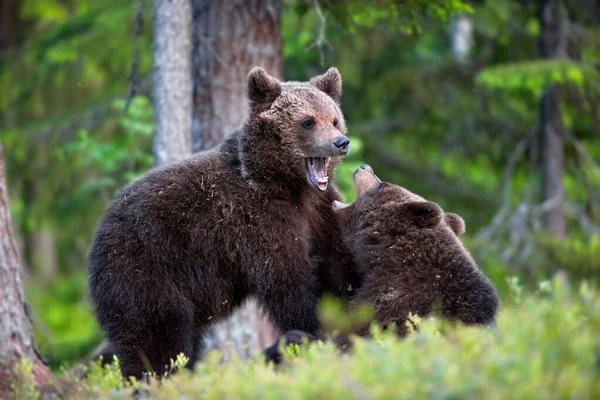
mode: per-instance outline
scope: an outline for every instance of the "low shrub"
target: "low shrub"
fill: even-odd
[[[420,320],[418,330],[403,340],[373,327],[373,339],[356,338],[354,351],[341,355],[330,342],[316,343],[287,350],[283,365],[279,368],[264,364],[260,356],[249,362],[237,360],[222,364],[220,352],[209,353],[204,362],[197,364],[194,372],[182,370],[163,382],[151,378],[148,383],[121,381],[117,366],[92,366],[86,381],[74,382],[71,398],[131,398],[133,390],[143,397],[158,399],[314,399],[380,399],[425,398],[429,399],[478,398],[494,399],[567,398],[587,399],[600,398],[600,294],[593,284],[582,282],[578,289],[572,289],[563,278],[541,283],[535,292],[526,294],[515,279],[507,284],[513,291],[512,299],[503,305],[494,328],[456,326],[434,319]],[[180,370],[185,360],[180,358],[173,366]]]

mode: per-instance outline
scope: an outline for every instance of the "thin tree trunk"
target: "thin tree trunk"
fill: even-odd
[[[58,271],[58,257],[56,249],[56,243],[54,235],[50,228],[44,227],[32,233],[30,238],[33,256],[31,260],[33,264],[33,268],[37,276],[42,280],[44,284],[49,284],[53,282]]]
[[[542,182],[542,200],[546,205],[543,217],[544,225],[549,234],[558,238],[564,238],[566,234],[566,220],[563,206],[564,202],[564,185],[563,181],[564,169],[564,144],[562,132],[564,128],[562,121],[560,109],[560,92],[558,86],[554,85],[545,89],[543,96],[540,102],[540,163]],[[541,27],[540,46],[541,57],[545,59],[553,59],[568,58],[568,17],[559,0],[538,0],[538,14]]]
[[[0,51],[16,47],[19,44],[23,41],[23,30],[25,23],[20,17],[21,2],[18,0],[0,0]]]
[[[195,152],[210,149],[241,125],[247,116],[248,106],[246,87],[246,77],[252,67],[261,66],[274,76],[282,78],[282,42],[280,22],[282,2],[274,0],[226,0],[219,2],[207,0],[192,0],[194,29],[193,34],[193,78],[194,84],[192,134],[192,147]],[[208,350],[219,349],[226,355],[232,351],[243,357],[251,356],[275,341],[275,333],[267,318],[259,313],[255,301],[250,301],[225,322],[218,324],[206,337]]]
[[[0,144],[0,398],[5,398],[6,393],[11,390],[11,386],[18,378],[18,367],[22,359],[31,363],[33,367],[29,378],[41,389],[48,389],[56,380],[36,350],[32,330],[32,325],[24,295],[19,256],[11,225],[2,146]]]
[[[191,73],[191,9],[189,0],[154,0],[154,95],[155,125],[154,146],[155,164],[160,165],[177,160],[185,157],[191,153],[191,118],[192,96]]]
[[[542,202],[548,204],[543,214],[543,222],[548,234],[558,238],[564,238],[566,234],[566,220],[563,207],[564,201],[564,186],[563,182],[564,168],[564,141],[561,133],[562,125],[560,114],[558,87],[553,86],[546,89],[541,100],[540,113],[541,127],[540,132],[541,138],[540,156],[542,184]]]
[[[474,44],[474,34],[473,23],[469,17],[465,15],[461,15],[453,18],[451,25],[451,36],[450,40],[452,55],[457,62],[464,63],[468,62],[470,54]]]

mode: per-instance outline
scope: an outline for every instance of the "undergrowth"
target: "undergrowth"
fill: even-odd
[[[582,282],[578,288],[572,288],[561,278],[541,283],[535,293],[525,293],[516,279],[508,282],[512,295],[503,305],[494,328],[455,326],[436,319],[418,321],[418,329],[403,341],[373,326],[373,339],[356,338],[353,352],[342,354],[328,341],[287,349],[282,367],[266,366],[260,356],[250,361],[233,360],[223,364],[219,352],[209,353],[204,362],[198,364],[193,372],[183,368],[187,360],[180,356],[171,367],[178,372],[161,381],[153,377],[144,382],[122,380],[118,362],[102,367],[99,363],[89,366],[85,380],[71,378],[68,398],[91,398],[130,399],[135,392],[139,398],[166,399],[348,399],[402,399],[423,398],[432,399],[475,398],[498,399],[565,398],[588,399],[600,398],[600,294],[593,284]]]

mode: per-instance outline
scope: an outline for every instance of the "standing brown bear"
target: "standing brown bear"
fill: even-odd
[[[357,200],[350,206],[337,201],[333,204],[339,216],[344,241],[353,254],[362,282],[350,302],[350,308],[365,304],[374,308],[376,321],[384,328],[394,322],[399,335],[405,335],[408,331],[407,324],[410,313],[425,317],[436,311],[440,313],[442,317],[468,324],[487,324],[493,321],[500,301],[493,285],[479,270],[475,262],[457,237],[465,231],[464,220],[454,213],[444,213],[439,206],[399,186],[380,181],[368,165],[364,165],[353,174]],[[358,334],[368,335],[368,328],[363,328]]]
[[[340,109],[341,77],[335,67],[307,82],[281,82],[256,67],[248,75],[249,117],[242,127],[215,149],[151,171],[118,192],[99,225],[89,254],[90,288],[98,319],[119,359],[124,376],[139,376],[150,370],[163,375],[171,358],[182,352],[188,356],[191,364],[198,358],[200,337],[208,326],[228,316],[251,295],[256,297],[277,328],[283,332],[296,328],[317,335],[319,327],[315,310],[317,299],[324,289],[341,287],[348,260],[341,244],[337,220],[330,204],[340,196],[329,182],[340,159],[349,149],[344,119]]]

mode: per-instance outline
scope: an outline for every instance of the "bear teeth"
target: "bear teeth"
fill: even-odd
[[[308,179],[310,183],[318,189],[322,191],[326,190],[328,181],[327,169],[328,159],[327,157],[308,157]]]

